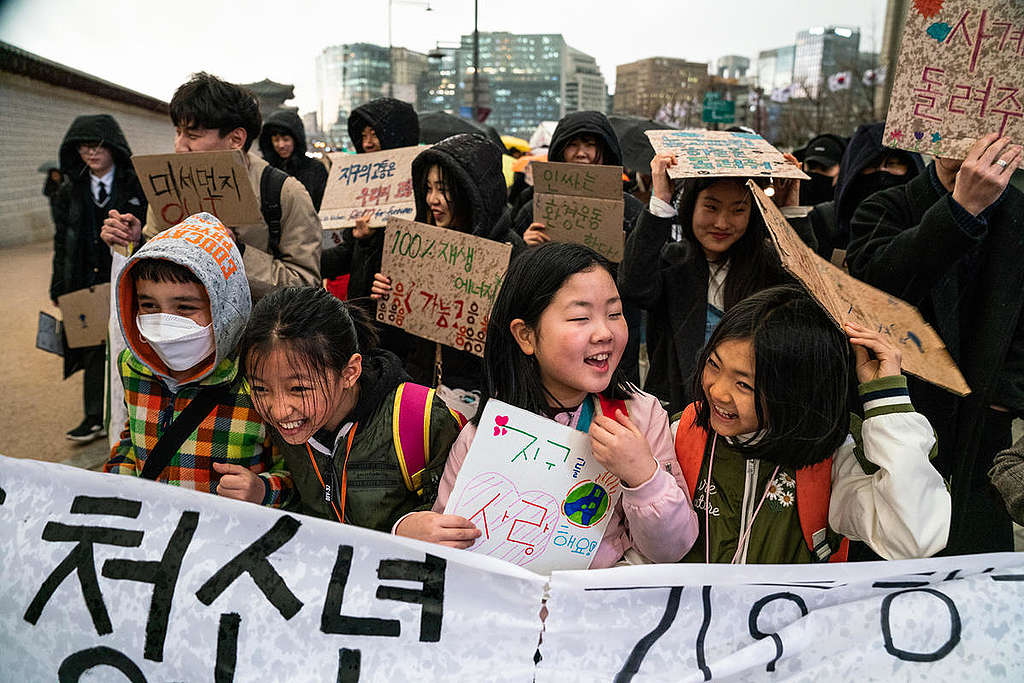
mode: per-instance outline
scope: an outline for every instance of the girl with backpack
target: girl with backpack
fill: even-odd
[[[626,324],[609,262],[586,246],[563,243],[548,243],[526,252],[512,262],[491,312],[484,358],[486,389],[484,401],[492,397],[590,434],[595,458],[622,482],[622,493],[590,567],[608,568],[634,552],[656,562],[677,562],[692,545],[698,525],[672,448],[668,417],[656,398],[623,381],[618,365],[626,344]],[[478,428],[479,417],[463,429],[450,452],[433,511],[410,514],[396,525],[395,533],[466,549],[481,532],[463,517],[441,514]]]
[[[699,398],[684,411],[676,431],[675,450],[699,518],[700,535],[683,561],[722,563],[803,563],[846,559],[848,539],[862,541],[886,560],[929,557],[946,546],[952,505],[945,484],[928,459],[936,446],[931,424],[911,406],[899,350],[883,335],[848,323],[844,336],[809,295],[796,286],[773,287],[753,295],[727,311],[700,355],[692,389]],[[849,412],[849,348],[852,343],[864,419]]]
[[[464,421],[433,394],[434,390],[411,383],[396,355],[378,348],[372,321],[358,308],[349,306],[319,287],[290,287],[273,290],[255,306],[239,345],[239,357],[256,408],[268,426],[275,444],[282,452],[301,498],[303,513],[388,532],[396,520],[410,511],[431,509],[447,455]]]

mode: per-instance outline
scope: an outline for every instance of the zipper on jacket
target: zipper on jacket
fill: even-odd
[[[742,537],[754,513],[757,483],[759,471],[759,460],[746,460],[745,465],[744,492],[741,507],[739,534]],[[739,564],[746,564],[752,529],[742,544],[736,549],[740,554]],[[738,542],[743,539],[738,537]]]

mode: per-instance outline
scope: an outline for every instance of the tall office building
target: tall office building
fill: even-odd
[[[718,77],[728,79],[741,79],[747,77],[747,72],[750,66],[750,59],[744,56],[732,55],[727,55],[717,59],[715,72]]]
[[[564,114],[575,111],[594,110],[607,113],[607,86],[595,58],[568,45],[564,55],[562,99],[564,104]]]
[[[797,34],[793,75],[793,82],[802,94],[815,98],[822,89],[827,87],[827,77],[841,71],[856,70],[858,66],[860,35],[859,28],[828,26],[822,27],[818,26],[802,31]]]
[[[458,51],[455,47],[436,48],[428,54],[427,67],[420,79],[418,87],[417,110],[421,112],[441,111],[458,112],[460,97],[458,70],[459,62]]]
[[[691,62],[685,60],[665,57],[652,57],[616,67],[614,110],[616,114],[640,116],[653,119],[662,108],[668,106],[680,111],[694,109],[701,99],[709,81],[708,64]]]
[[[756,74],[757,84],[767,94],[790,85],[793,81],[793,73],[796,48],[795,44],[783,47],[759,52],[757,61]]]

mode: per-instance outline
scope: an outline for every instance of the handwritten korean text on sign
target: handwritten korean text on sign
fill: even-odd
[[[532,162],[535,189],[533,213],[534,220],[545,224],[547,233],[553,241],[577,243],[587,245],[613,262],[621,261],[624,249],[622,182],[622,167],[545,162]]]
[[[667,171],[672,178],[719,176],[768,177],[810,179],[798,166],[786,160],[781,153],[759,135],[735,132],[700,130],[650,130],[645,132],[657,154],[674,154],[677,163]]]
[[[355,226],[356,219],[368,214],[370,227],[383,227],[391,217],[411,219],[415,216],[415,204],[411,166],[413,159],[426,148],[414,146],[358,155],[335,153],[329,154],[332,164],[320,212],[322,229],[329,230]]]

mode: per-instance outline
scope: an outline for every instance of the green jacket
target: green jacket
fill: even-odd
[[[400,466],[393,436],[394,402],[399,387],[395,387],[382,398],[366,418],[357,423],[348,458],[344,521],[357,526],[388,532],[399,518],[410,512],[431,509],[450,448],[461,428],[461,423],[440,398],[434,397],[430,409],[428,469],[423,473],[420,492],[412,492],[406,486]],[[347,434],[338,437],[330,459],[313,445],[291,445],[283,442],[275,430],[273,438],[285,457],[286,468],[291,468],[294,484],[301,498],[301,511],[306,514],[333,520],[337,518],[331,506],[326,502],[320,476],[327,478],[331,460],[337,476],[336,482],[341,482],[346,458]],[[310,461],[312,456],[321,476]]]

